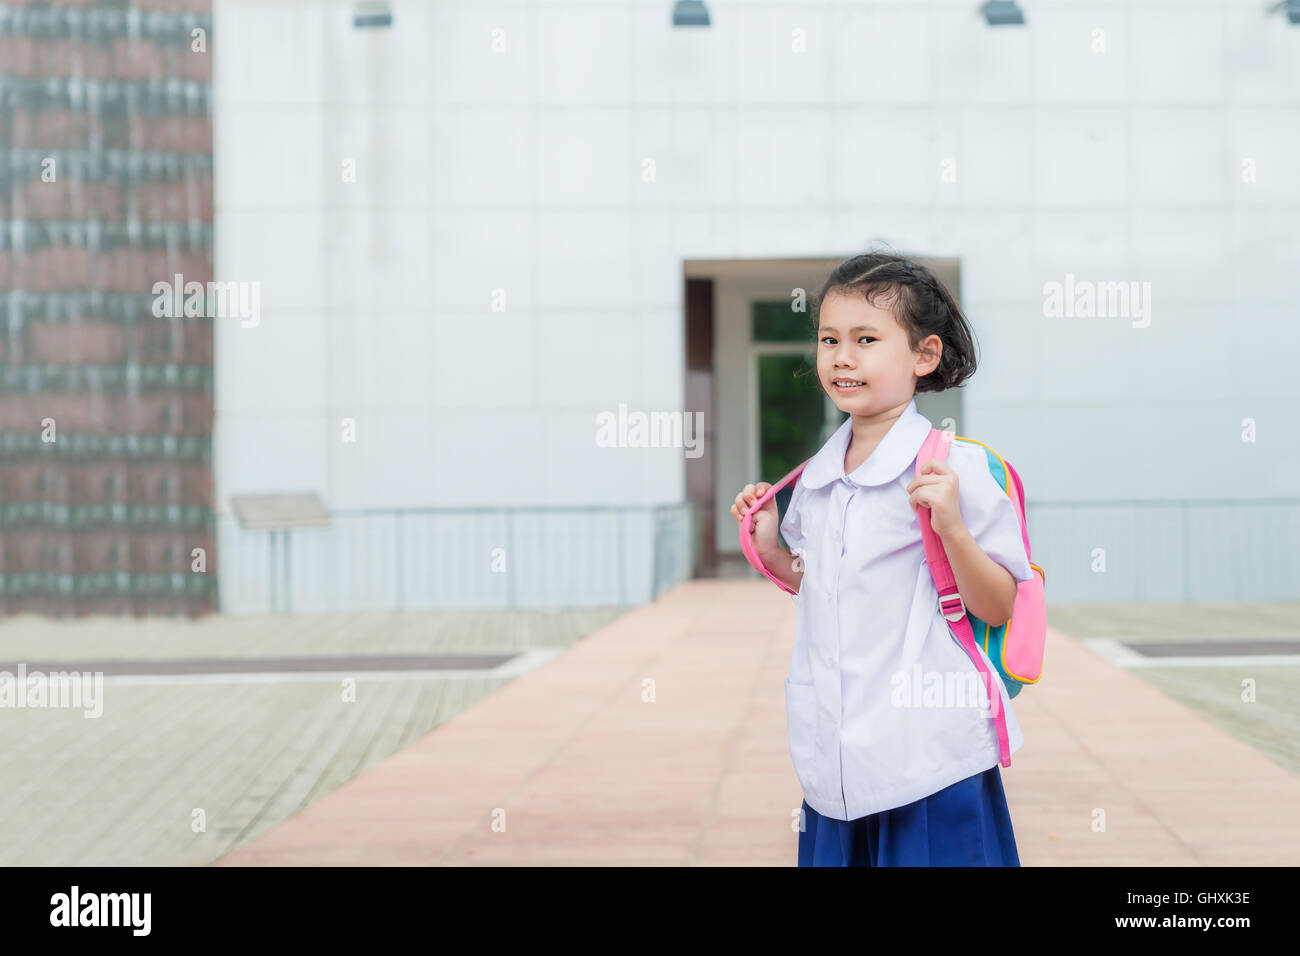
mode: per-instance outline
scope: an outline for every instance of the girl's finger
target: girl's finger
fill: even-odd
[[[915,478],[908,486],[909,490],[924,486],[943,483],[946,479],[944,476],[931,474]]]

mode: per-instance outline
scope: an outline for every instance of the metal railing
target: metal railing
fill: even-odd
[[[333,513],[331,527],[280,532],[273,559],[270,533],[240,530],[229,515],[218,515],[221,609],[235,612],[462,607],[543,607],[642,604],[689,577],[694,566],[697,517],[687,503],[634,507],[540,507],[461,509],[363,509]],[[1204,499],[1172,501],[1029,501],[1028,516],[1034,562],[1045,569],[1049,602],[1178,602],[1283,601],[1300,599],[1300,498],[1248,500]]]
[[[1044,568],[1048,601],[1107,602],[1192,602],[1283,601],[1300,599],[1300,497],[1251,500],[1215,499],[1092,501],[1027,501],[1027,518],[1034,563]]]
[[[277,531],[242,530],[229,513],[218,516],[218,554],[221,609],[230,612],[467,607],[628,606],[647,602],[686,577],[692,565],[689,508],[684,504],[633,507],[572,507],[360,509],[331,512],[331,526]]]

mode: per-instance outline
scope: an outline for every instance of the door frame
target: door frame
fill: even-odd
[[[759,476],[759,431],[757,358],[764,353],[792,354],[797,344],[755,342],[752,337],[751,306],[754,301],[790,301],[794,288],[803,288],[810,301],[828,275],[844,258],[821,260],[753,260],[727,263],[714,278],[715,310],[715,380],[717,385],[716,478],[716,501],[728,503],[715,517],[716,545],[719,554],[739,555],[740,547],[729,505],[744,484],[763,480],[774,482],[783,476]],[[815,338],[810,330],[806,348],[815,348]]]
[[[719,555],[740,555],[740,546],[730,506],[740,488],[750,482],[779,480],[782,476],[756,476],[759,463],[757,356],[772,347],[786,355],[791,346],[780,343],[757,343],[753,341],[749,305],[756,300],[790,300],[793,289],[804,288],[810,301],[836,266],[857,253],[835,257],[760,259],[684,260],[686,277],[708,277],[714,279],[714,376],[716,401],[715,456],[715,501],[727,504],[714,510],[715,544]],[[931,269],[960,303],[960,262],[957,258],[912,256],[912,260]],[[927,404],[961,402],[960,389],[934,396]]]

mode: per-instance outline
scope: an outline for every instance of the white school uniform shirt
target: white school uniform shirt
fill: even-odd
[[[849,417],[811,459],[797,481],[780,530],[791,551],[804,559],[804,573],[796,601],[796,637],[785,684],[790,755],[808,805],[824,816],[845,821],[908,804],[1000,763],[996,723],[979,695],[942,694],[932,689],[927,701],[944,706],[898,706],[926,702],[926,682],[971,686],[978,672],[939,610],[937,590],[925,559],[918,514],[907,503],[917,455],[933,424],[911,402],[863,464],[846,476],[843,465],[853,423]],[[981,549],[1021,582],[1032,575],[1013,504],[991,475],[982,445],[953,441],[946,461],[958,476],[960,515]],[[1024,742],[1002,680],[995,680],[1005,713],[1011,753]],[[982,647],[979,652],[996,675]]]

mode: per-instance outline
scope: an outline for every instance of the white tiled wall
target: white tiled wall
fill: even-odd
[[[711,2],[709,30],[672,29],[672,0],[392,0],[392,30],[354,30],[349,3],[215,0],[217,278],[261,282],[260,326],[217,329],[216,491],[222,509],[236,493],[317,489],[333,510],[514,505],[644,506],[684,498],[681,452],[594,447],[595,415],[619,407],[678,411],[683,395],[681,259],[851,255],[879,237],[901,252],[961,259],[964,303],[982,347],[982,368],[966,389],[964,431],[1005,452],[1022,472],[1031,502],[1262,498],[1296,495],[1300,454],[1289,433],[1300,385],[1288,362],[1300,352],[1300,30],[1253,0],[1026,2],[1027,28],[988,29],[974,0]],[[1122,319],[1045,319],[1041,287],[1068,274],[1087,280],[1151,282],[1153,311],[1149,329]],[[223,606],[234,611],[260,602],[230,563],[222,566]],[[1042,562],[1087,561],[1048,542]],[[342,418],[357,421],[357,443],[340,441]],[[1256,419],[1258,442],[1241,442],[1241,420]],[[340,181],[344,156],[356,160],[356,183]],[[507,312],[491,311],[493,289],[506,290]],[[303,593],[331,593],[318,579],[301,580]],[[655,160],[656,182],[641,182],[643,159]],[[955,161],[957,181],[942,181],[941,163]],[[626,545],[637,561],[649,543],[644,537]],[[808,52],[791,52],[800,29]],[[1248,160],[1258,181],[1240,181]]]

